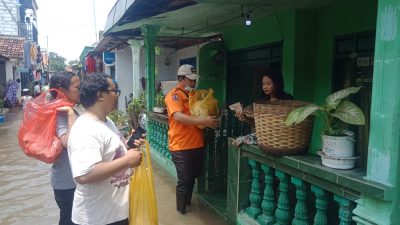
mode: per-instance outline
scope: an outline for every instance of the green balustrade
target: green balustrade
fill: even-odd
[[[292,221],[292,225],[309,225],[308,218],[308,213],[306,201],[307,199],[307,193],[306,188],[308,187],[307,183],[300,179],[292,176],[291,181],[294,185],[296,188],[296,203],[294,215],[294,219]]]
[[[275,212],[276,221],[275,225],[289,225],[290,217],[289,192],[288,194],[289,188],[289,182],[290,176],[287,174],[283,172],[279,171],[275,171],[275,175],[277,176],[280,181],[279,185],[279,189],[280,193],[279,194],[277,208]]]
[[[251,167],[252,171],[252,177],[251,192],[249,198],[250,202],[250,206],[246,209],[246,213],[252,218],[255,219],[260,215],[262,214],[261,205],[261,198],[260,177],[260,164],[254,160],[249,159],[248,162]]]
[[[274,170],[270,167],[264,164],[261,164],[261,168],[264,174],[264,183],[265,183],[263,199],[261,206],[263,212],[257,219],[258,223],[262,225],[266,225],[275,222],[275,218],[274,214],[276,206],[275,205],[274,181],[275,177],[274,176]]]
[[[316,211],[314,219],[314,225],[328,225],[327,214],[328,200],[327,193],[325,190],[314,185],[312,185],[311,188],[311,190],[314,194],[316,198],[315,201],[315,205]]]
[[[339,218],[340,222],[339,225],[350,225],[352,220],[352,211],[354,207],[353,204],[353,202],[349,200],[344,198],[337,195],[334,195],[334,200],[338,203],[339,207]]]

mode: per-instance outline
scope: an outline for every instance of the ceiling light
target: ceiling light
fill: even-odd
[[[245,25],[249,26],[253,23],[252,22],[250,18],[250,15],[249,12],[246,16],[245,23]]]

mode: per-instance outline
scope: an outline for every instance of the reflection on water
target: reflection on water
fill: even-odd
[[[52,189],[49,182],[49,177],[48,173],[50,165],[45,164],[41,162],[26,156],[19,147],[17,139],[17,135],[21,114],[20,110],[7,113],[7,121],[0,125],[0,225],[49,225],[58,224],[58,208],[54,200]]]

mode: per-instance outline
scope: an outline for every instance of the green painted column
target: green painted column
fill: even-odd
[[[315,203],[316,211],[314,219],[314,225],[328,225],[327,214],[328,201],[327,197],[327,193],[325,190],[314,185],[311,186],[311,190],[314,194],[316,199],[315,198]]]
[[[306,188],[308,187],[307,183],[300,179],[292,176],[291,181],[295,186],[296,188],[296,204],[295,208],[294,217],[292,221],[292,225],[309,225],[308,218],[308,213],[306,201],[307,199],[307,192]]]
[[[250,205],[246,210],[246,212],[251,218],[256,219],[261,213],[262,215],[261,204],[261,195],[260,174],[260,164],[254,160],[250,159],[249,158],[248,162],[251,167],[252,171],[252,178],[251,191],[249,197]]]
[[[279,171],[275,171],[276,178],[277,176],[280,181],[279,186],[279,194],[277,208],[275,212],[276,221],[275,225],[289,225],[291,216],[289,200],[289,192],[290,176],[287,174],[283,172]]]
[[[274,181],[275,178],[274,173],[274,169],[270,167],[265,164],[261,164],[261,168],[264,174],[264,183],[265,183],[263,199],[261,206],[263,213],[258,217],[257,221],[262,225],[267,225],[275,221],[275,219],[274,212],[276,207],[275,202]]]
[[[398,162],[400,147],[400,87],[399,89],[400,80],[400,1],[396,0],[379,0],[378,7],[375,54],[374,59],[374,70],[372,96],[370,138],[368,158],[367,179],[390,185],[394,185],[398,176]]]
[[[338,204],[339,206],[339,216],[340,224],[338,225],[350,225],[352,220],[352,208],[354,204],[349,200],[341,197],[335,194],[334,199]]]
[[[400,0],[378,0],[376,33],[372,95],[370,135],[368,150],[367,179],[388,185],[393,187],[393,191],[391,195],[385,197],[394,201],[383,201],[365,196],[356,201],[358,204],[354,212],[358,224],[366,224],[370,223],[379,224],[400,224],[400,216],[398,216],[398,209],[400,206],[400,165],[399,167],[400,158],[400,90],[399,86],[400,82]],[[374,210],[374,209],[390,208],[389,211]],[[358,221],[368,221],[366,223]]]
[[[156,92],[155,87],[155,47],[156,35],[160,28],[159,26],[148,25],[144,25],[140,28],[144,37],[145,55],[145,68],[146,90],[146,105],[147,111],[152,111],[154,105]]]

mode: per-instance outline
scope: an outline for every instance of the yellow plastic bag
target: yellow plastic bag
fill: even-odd
[[[214,98],[213,93],[213,89],[210,88],[209,90],[200,90],[192,91],[189,96],[189,110],[191,115],[195,115],[201,117],[213,116],[217,116],[218,114],[218,101]],[[198,125],[199,129],[203,129],[206,127]]]
[[[130,186],[129,207],[129,225],[158,225],[158,216],[157,205],[155,195],[153,175],[152,165],[151,161],[150,152],[150,148],[147,140],[141,148],[143,155],[142,164],[136,168],[132,178]]]

